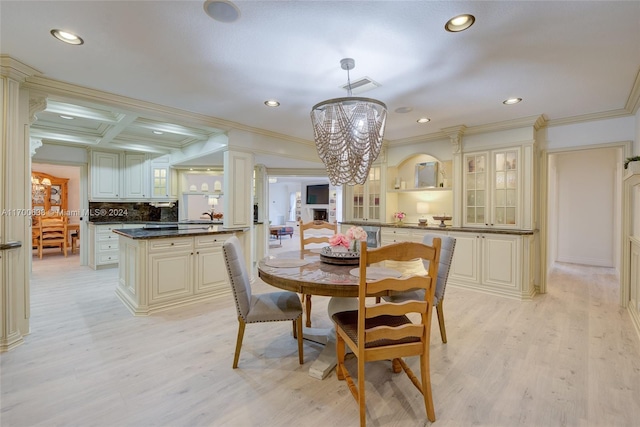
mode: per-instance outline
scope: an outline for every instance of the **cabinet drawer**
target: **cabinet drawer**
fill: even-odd
[[[149,247],[149,252],[173,251],[176,250],[188,250],[193,248],[193,238],[185,238],[173,239],[169,238],[167,239],[156,239],[150,240]]]
[[[195,244],[196,248],[204,248],[214,246],[220,246],[228,239],[233,235],[231,234],[217,234],[215,235],[211,235],[195,236]]]
[[[105,264],[118,263],[118,253],[119,252],[116,251],[112,252],[102,252],[98,254],[97,255],[97,264]]]
[[[95,230],[97,234],[109,234],[115,229],[117,229],[122,228],[122,224],[111,224],[107,225],[99,225],[95,226]]]
[[[114,242],[118,242],[118,235],[114,233],[110,233],[106,234],[97,234],[95,239],[99,242],[104,242],[102,241],[110,242],[108,241]]]
[[[98,244],[98,251],[101,253],[117,250],[119,248],[118,244],[118,240],[114,240],[116,241],[99,241]]]

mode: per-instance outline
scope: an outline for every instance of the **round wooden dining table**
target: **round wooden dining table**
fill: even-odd
[[[308,250],[284,252],[269,256],[259,261],[258,266],[259,277],[265,282],[273,286],[298,293],[323,296],[354,298],[358,296],[358,277],[349,272],[359,265],[340,265],[328,264],[320,260],[320,249],[315,249]]]

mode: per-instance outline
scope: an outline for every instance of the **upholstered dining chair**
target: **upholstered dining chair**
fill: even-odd
[[[68,239],[67,235],[66,220],[65,218],[43,218],[40,220],[38,254],[39,258],[42,259],[43,251],[43,247],[59,246],[65,257],[67,256],[67,246]]]
[[[445,291],[456,242],[455,238],[448,236],[432,234],[425,234],[422,244],[431,245],[435,237],[439,237],[442,243],[435,294],[433,303],[436,309],[441,338],[443,343],[447,343],[447,339],[443,311],[443,303]],[[384,297],[385,300],[396,303],[411,299],[423,299],[423,290],[416,290],[401,294]]]
[[[434,238],[431,246],[414,242],[403,242],[368,250],[365,242],[361,242],[361,252],[358,272],[359,276],[358,309],[336,313],[332,316],[336,329],[337,374],[339,380],[346,380],[349,388],[359,405],[361,427],[366,426],[365,385],[365,362],[391,359],[394,372],[404,371],[423,396],[428,419],[433,422],[435,417],[430,378],[429,355],[430,328],[435,290],[435,282],[438,272],[441,243],[440,238]],[[376,272],[370,271],[385,265],[376,265],[387,260],[405,262],[411,261],[416,259],[421,259],[430,263],[426,274],[401,275],[376,279],[366,279],[369,272],[373,278]],[[383,300],[372,305],[364,303],[367,297],[394,292],[406,291],[412,289],[421,289],[424,293],[421,300],[408,300],[399,304],[391,303]],[[345,343],[357,358],[357,386],[351,377],[345,365]],[[420,355],[420,381],[414,374],[402,358]],[[415,323],[406,316],[411,313],[418,313],[421,319]]]
[[[299,359],[299,363],[303,364],[302,308],[301,302],[296,292],[282,291],[259,294],[252,294],[251,286],[245,265],[245,260],[241,245],[237,237],[233,236],[223,243],[224,258],[237,310],[239,327],[233,364],[233,369],[237,368],[246,324],[250,323],[280,321],[293,321],[293,333],[297,338]]]
[[[300,250],[304,251],[309,244],[328,243],[331,236],[337,232],[337,223],[331,223],[324,221],[313,221],[305,223],[301,221],[299,222],[300,242]],[[306,327],[311,327],[311,307],[312,309],[311,295],[306,294],[302,294],[302,299],[305,304],[306,321],[305,323]],[[310,235],[305,232],[311,230],[328,230],[332,232],[331,234],[315,235]]]

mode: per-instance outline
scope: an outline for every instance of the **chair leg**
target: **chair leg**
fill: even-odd
[[[345,351],[345,342],[341,335],[336,334],[336,355],[337,363],[336,372],[338,380],[345,380],[343,369],[344,369]]]
[[[304,297],[305,302],[306,322],[306,327],[310,328],[311,326],[311,309],[312,305],[311,300],[311,295],[305,294]]]
[[[436,307],[436,309],[438,320],[441,338],[443,343],[447,343],[447,339],[445,326],[443,312],[443,299],[441,299]]]
[[[293,335],[294,339],[297,339],[298,336],[297,331],[297,320],[293,320],[292,322],[293,326]]]
[[[295,323],[297,331],[298,352],[299,354],[299,362],[301,365],[304,364],[303,347],[302,321],[302,315],[301,315],[296,319]]]
[[[245,323],[241,317],[238,318],[239,324],[239,326],[236,346],[233,365],[233,369],[237,368],[242,344],[245,327]]]
[[[427,416],[430,422],[435,422],[435,415],[431,385],[430,378],[429,355],[425,353],[420,356],[420,363],[422,388],[422,392],[424,399]]]
[[[364,357],[358,357],[358,398],[360,417],[360,427],[366,427],[366,416],[365,393],[365,366]]]

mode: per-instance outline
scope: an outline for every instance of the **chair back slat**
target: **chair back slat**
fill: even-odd
[[[425,289],[430,287],[432,281],[431,277],[427,277],[425,282],[425,276],[411,276],[407,278],[393,279],[386,279],[378,281],[373,281],[368,283],[368,295],[374,295],[387,292],[403,292],[414,289]]]
[[[367,343],[382,340],[400,340],[413,337],[422,338],[424,331],[424,325],[420,324],[408,324],[398,327],[380,326],[370,329],[365,332],[365,343]]]
[[[371,318],[383,315],[389,315],[398,316],[410,313],[417,313],[421,314],[426,312],[428,302],[420,301],[409,300],[401,303],[394,303],[382,302],[373,306],[367,307],[366,318]]]
[[[337,224],[324,221],[313,221],[305,223],[301,221],[299,222],[300,244],[300,249],[304,250],[306,245],[314,243],[328,243],[333,234],[336,234],[337,230]],[[333,233],[325,235],[320,236],[316,235],[307,235],[306,230],[328,230]]]

